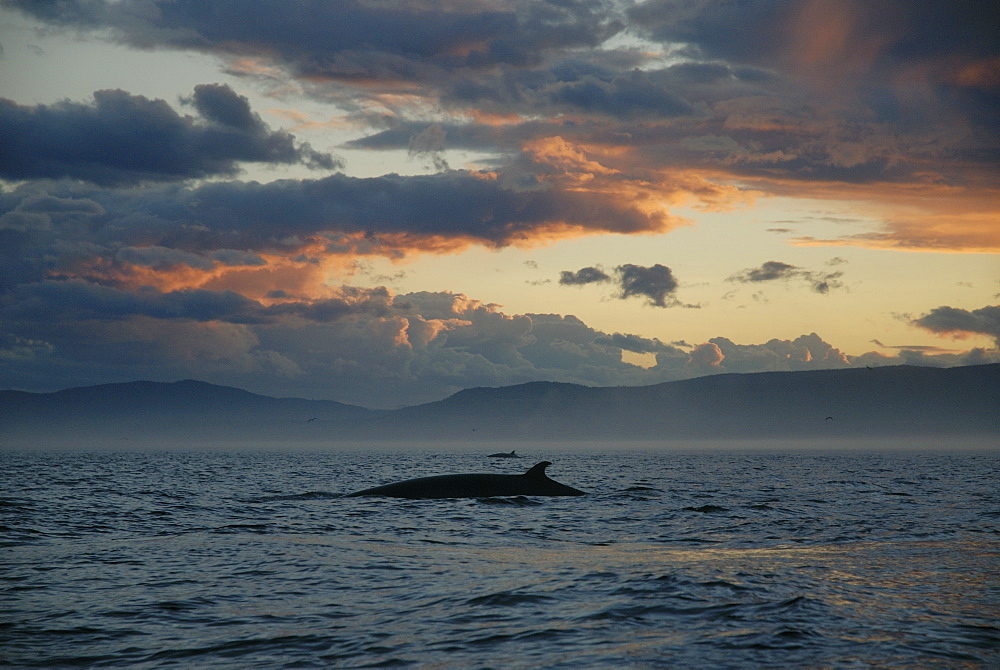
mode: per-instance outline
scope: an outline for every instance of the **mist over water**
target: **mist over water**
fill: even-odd
[[[438,667],[442,668],[773,667],[992,667],[1000,662],[1000,452],[943,450],[941,444],[896,444],[894,449],[852,449],[765,449],[763,444],[707,449],[636,450],[634,445],[512,445],[524,459],[486,459],[495,445],[463,450],[427,444],[405,449],[382,444],[368,450],[142,450],[0,451],[0,577],[5,595],[0,613],[0,663],[9,667]],[[341,497],[350,491],[413,477],[464,472],[520,473],[541,459],[552,461],[548,475],[590,493],[584,497],[415,500]]]

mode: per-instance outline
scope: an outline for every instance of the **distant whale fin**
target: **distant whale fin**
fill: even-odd
[[[541,479],[546,478],[545,469],[552,463],[548,461],[542,461],[530,468],[524,475],[526,477],[536,479]]]

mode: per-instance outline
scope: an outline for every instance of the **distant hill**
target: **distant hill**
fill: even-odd
[[[458,437],[473,432],[495,438],[596,439],[612,438],[649,440],[720,438],[863,437],[925,435],[1000,435],[1000,364],[940,369],[910,366],[857,369],[715,375],[642,387],[593,388],[570,384],[538,382],[502,388],[479,388],[462,391],[440,402],[401,409],[372,419],[373,431],[400,437],[410,434],[433,433]]]
[[[169,383],[139,382],[94,386],[41,394],[0,390],[0,444],[56,440],[196,440],[336,443],[340,441],[414,441],[637,440],[898,437],[916,436],[1000,436],[1000,364],[940,369],[908,366],[859,369],[717,375],[642,387],[601,388],[559,383],[537,382],[507,387],[469,389],[437,402],[390,411],[366,409],[334,402],[270,397],[196,381]]]
[[[330,401],[269,397],[234,388],[190,380],[171,383],[141,381],[74,388],[51,393],[31,393],[16,391],[0,391],[0,440],[54,437],[63,440],[78,437],[89,441],[150,438],[281,440],[291,435],[297,439],[325,439],[331,425],[362,421],[377,416],[381,412]]]

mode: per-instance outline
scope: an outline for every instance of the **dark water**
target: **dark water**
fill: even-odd
[[[524,461],[492,460],[477,452],[119,452],[55,453],[0,452],[0,666],[11,667],[247,668],[416,667],[425,668],[951,668],[1000,667],[1000,453],[794,452],[553,452],[539,446]],[[407,501],[339,497],[352,490],[414,476],[459,472],[518,472],[545,458],[552,478],[591,492],[587,497]]]

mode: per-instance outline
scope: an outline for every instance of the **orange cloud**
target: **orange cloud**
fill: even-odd
[[[589,181],[598,175],[614,175],[617,171],[588,158],[582,149],[567,142],[559,136],[555,136],[530,141],[524,144],[524,151],[534,162],[557,169],[560,177],[567,177],[579,182]]]
[[[953,79],[956,84],[969,88],[989,89],[1000,87],[1000,57],[982,59],[962,64],[954,74]]]
[[[462,112],[474,122],[480,125],[500,127],[501,126],[511,126],[523,123],[526,119],[521,115],[513,113],[502,114],[489,112],[477,109],[466,109]]]
[[[813,188],[807,186],[795,194],[801,197],[816,197],[856,202],[859,212],[881,219],[883,223],[880,230],[851,234],[829,240],[805,237],[792,240],[797,246],[855,246],[876,249],[969,253],[1000,253],[1000,193],[993,189],[972,189],[935,185],[876,184],[864,186],[857,185]]]
[[[878,55],[899,37],[897,23],[892,20],[895,12],[890,7],[873,10],[871,3],[854,0],[811,0],[797,4],[786,25],[788,51],[785,56],[786,65],[812,83],[838,84],[854,78],[868,70]]]

